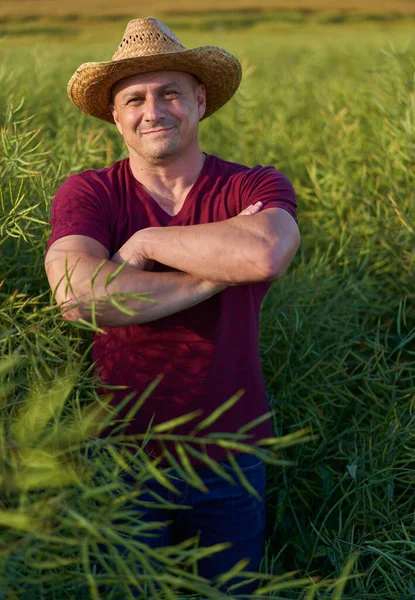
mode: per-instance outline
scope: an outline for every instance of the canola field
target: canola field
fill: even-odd
[[[415,283],[415,20],[389,8],[374,14],[367,12],[256,11],[168,15],[164,19],[187,47],[207,44],[227,48],[242,60],[244,75],[241,88],[228,105],[201,124],[201,146],[206,152],[249,165],[273,165],[290,178],[296,191],[302,243],[295,261],[281,280],[274,282],[262,306],[260,343],[262,362],[274,423],[279,463],[267,464],[267,538],[262,565],[262,598],[406,600],[415,597]],[[24,18],[16,12],[0,21],[0,598],[7,600],[98,598],[92,565],[102,538],[115,545],[116,495],[108,488],[81,483],[73,472],[68,449],[88,437],[84,419],[75,420],[97,400],[90,374],[91,327],[62,322],[51,298],[43,266],[51,202],[59,185],[72,173],[106,166],[126,155],[116,128],[80,113],[66,98],[66,82],[81,62],[110,59],[128,19],[119,14],[111,18],[83,18],[74,10],[74,16]],[[190,574],[180,576],[187,586],[180,596],[177,569],[192,565],[192,549],[167,555],[164,598],[220,598],[219,592],[197,584]],[[126,584],[132,563],[113,554],[114,598],[130,598]],[[115,442],[100,469],[115,477],[115,465],[122,466],[122,450]],[[98,511],[95,502],[107,502],[105,511]],[[144,598],[157,597],[151,586]]]

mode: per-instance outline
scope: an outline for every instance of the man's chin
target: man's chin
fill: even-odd
[[[157,147],[148,148],[143,152],[138,154],[143,158],[155,162],[155,161],[159,162],[165,160],[173,158],[179,154],[180,147],[178,144],[173,146]]]

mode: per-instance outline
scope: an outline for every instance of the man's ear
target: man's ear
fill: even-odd
[[[203,83],[199,83],[199,84],[196,91],[197,103],[198,108],[199,120],[201,120],[206,110],[206,91],[205,87]]]
[[[114,104],[112,102],[110,105],[110,109],[116,126],[120,134],[122,135],[122,130],[120,122],[118,116],[117,110]]]

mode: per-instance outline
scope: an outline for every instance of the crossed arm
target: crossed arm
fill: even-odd
[[[196,305],[229,286],[279,279],[296,253],[300,240],[297,225],[286,210],[273,208],[261,211],[261,204],[257,203],[244,211],[238,216],[222,222],[184,227],[150,228],[136,232],[110,260],[108,252],[100,243],[86,236],[67,236],[56,241],[46,255],[45,266],[50,285],[64,317],[69,320],[83,319],[91,321],[93,313],[98,325],[115,326],[153,321]],[[153,273],[148,270],[154,260],[179,270],[175,272]],[[128,311],[122,312],[112,300],[120,295],[124,295],[123,305]],[[143,301],[143,294],[147,292],[155,302]],[[122,262],[127,264],[117,275],[117,270]]]
[[[300,238],[297,225],[289,213],[283,209],[271,208],[260,212],[262,207],[258,206],[255,212],[242,214],[227,220],[209,224],[178,227],[149,228],[136,232],[112,258],[114,262],[121,263],[126,261],[131,265],[141,268],[150,261],[156,261],[200,278],[226,285],[238,285],[264,281],[272,281],[282,276],[298,249]]]

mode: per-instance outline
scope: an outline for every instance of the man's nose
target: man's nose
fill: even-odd
[[[147,96],[144,107],[144,120],[150,122],[157,122],[165,116],[161,101],[157,97],[153,96]]]

